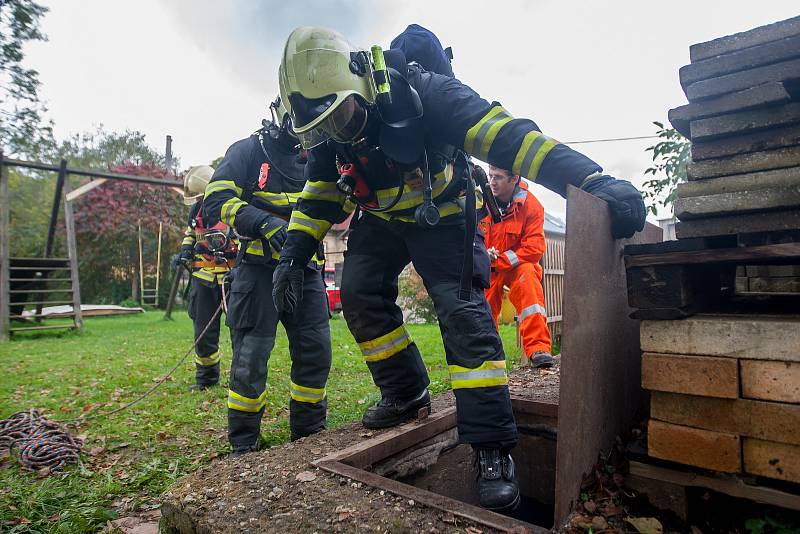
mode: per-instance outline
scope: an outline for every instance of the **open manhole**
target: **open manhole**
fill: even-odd
[[[367,484],[500,530],[523,529],[534,532],[547,532],[553,525],[558,405],[546,403],[511,397],[519,434],[519,443],[512,453],[516,464],[522,499],[520,506],[511,516],[505,516],[478,507],[474,457],[470,446],[458,443],[455,407],[434,414],[420,422],[409,423],[382,435],[316,461],[317,467]]]

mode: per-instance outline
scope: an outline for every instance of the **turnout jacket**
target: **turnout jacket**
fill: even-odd
[[[579,187],[587,177],[602,170],[598,164],[582,154],[543,134],[535,122],[529,119],[512,117],[497,101],[490,103],[457,79],[427,71],[411,63],[408,67],[408,83],[418,92],[423,108],[422,122],[433,187],[433,196],[443,217],[459,213],[461,209],[457,201],[444,202],[436,201],[453,178],[452,163],[439,156],[442,147],[451,146],[488,163],[535,181],[565,197],[568,183]],[[330,141],[311,150],[305,172],[307,181],[290,221],[287,240],[283,250],[283,256],[300,260],[307,258],[315,248],[313,242],[321,240],[332,225],[344,219],[353,208],[336,186],[339,175],[337,168],[337,145]],[[422,188],[406,187],[401,199],[393,209],[378,215],[384,218],[413,222],[413,208],[423,202]],[[387,206],[397,195],[396,180],[387,179],[382,187],[374,182],[369,184],[375,193],[380,206]]]
[[[181,245],[181,250],[188,250],[193,252],[192,276],[211,286],[221,282],[226,273],[230,271],[236,256],[238,242],[225,224],[218,224],[213,228],[205,222],[202,211],[203,199],[191,205],[187,225]],[[208,244],[204,235],[206,231],[217,229],[228,233],[230,238],[229,247],[225,250],[222,258],[217,258],[209,251]]]
[[[209,221],[221,221],[234,228],[239,235],[254,239],[247,245],[240,245],[244,249],[243,262],[269,264],[278,259],[280,254],[272,252],[267,241],[261,238],[261,227],[272,217],[278,217],[288,221],[305,182],[303,171],[304,163],[297,151],[272,138],[266,128],[231,145],[212,177],[205,191],[204,210]],[[318,256],[314,261],[315,267],[322,264]]]

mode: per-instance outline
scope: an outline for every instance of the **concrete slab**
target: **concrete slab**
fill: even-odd
[[[643,351],[661,353],[702,355],[764,360],[775,360],[800,362],[800,318],[796,317],[729,315],[697,315],[689,318],[669,321],[641,321],[641,346]]]
[[[676,227],[676,234],[679,239],[701,237],[730,235],[747,233],[779,231],[800,229],[800,210],[783,210],[779,211],[747,214],[738,214],[729,216],[683,221],[678,223]]]
[[[739,91],[765,83],[782,81],[800,78],[800,58],[755,68],[694,83],[688,86],[684,91],[690,102],[696,102],[728,93]]]
[[[753,265],[751,266],[746,266],[746,276],[751,277],[787,277],[800,276],[800,265]]]
[[[692,121],[690,125],[691,141],[700,142],[763,130],[800,123],[800,103],[790,103],[767,108],[743,111]]]
[[[701,60],[728,53],[795,35],[800,35],[800,16],[758,27],[747,31],[746,31],[714,39],[706,42],[695,44],[690,47],[690,58],[693,63]]]
[[[795,125],[779,128],[705,142],[695,142],[692,146],[692,159],[696,161],[775,149],[800,145],[800,126]]]
[[[556,524],[561,524],[568,515],[578,496],[583,475],[592,471],[600,451],[611,448],[616,436],[628,431],[638,411],[644,414],[647,410],[640,386],[641,360],[638,342],[638,321],[629,318],[622,251],[625,244],[662,241],[661,229],[648,224],[644,232],[636,234],[631,240],[613,240],[610,233],[609,213],[604,201],[570,186],[567,201],[566,277],[564,281],[564,332],[563,336],[559,409],[559,445],[557,451],[556,496]]]
[[[782,187],[775,187],[764,189],[699,196],[684,198],[678,198],[675,202],[675,214],[681,221],[711,217],[763,211],[796,208],[800,208],[800,185]]]
[[[724,158],[690,162],[687,171],[687,176],[690,181],[700,180],[722,176],[736,175],[789,167],[800,166],[800,146],[745,154]]]
[[[794,36],[763,44],[692,63],[683,67],[679,70],[680,82],[684,88],[695,82],[728,74],[761,66],[800,57],[800,34]]]
[[[745,191],[800,185],[800,166],[745,174],[739,174],[678,184],[677,189],[677,198],[682,198]]]
[[[789,102],[792,98],[781,82],[771,82],[732,93],[698,103],[689,104],[672,109],[668,113],[668,119],[675,128],[686,137],[690,137],[690,121],[719,115],[727,113],[757,108]]]

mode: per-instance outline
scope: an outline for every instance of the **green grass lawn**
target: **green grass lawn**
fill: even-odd
[[[225,386],[190,394],[186,387],[194,381],[194,366],[191,355],[169,380],[142,402],[116,415],[88,420],[75,431],[85,439],[82,467],[73,467],[45,478],[21,470],[14,459],[0,456],[0,532],[94,532],[119,514],[158,506],[158,496],[176,479],[227,452]],[[163,321],[163,313],[156,311],[134,316],[88,319],[82,332],[19,335],[0,346],[0,419],[19,411],[36,407],[51,419],[72,419],[84,414],[112,411],[149,388],[180,359],[192,342],[192,324],[184,312],[176,312],[174,321]],[[358,420],[365,408],[380,398],[358,349],[342,318],[332,319],[333,366],[328,384],[329,428]],[[269,365],[268,401],[261,428],[267,445],[288,441],[287,405],[290,362],[285,335],[280,331]],[[409,325],[409,330],[424,356],[430,374],[432,394],[449,388],[445,357],[437,325]],[[223,366],[222,384],[226,384],[231,352],[227,328],[223,328],[221,347]],[[511,362],[517,361],[513,327],[502,327],[501,332]]]

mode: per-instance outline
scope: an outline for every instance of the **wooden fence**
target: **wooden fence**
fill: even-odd
[[[564,234],[546,233],[546,252],[541,262],[544,270],[543,286],[545,295],[545,305],[547,312],[547,322],[551,332],[551,336],[554,340],[561,335],[563,294],[565,238]]]

